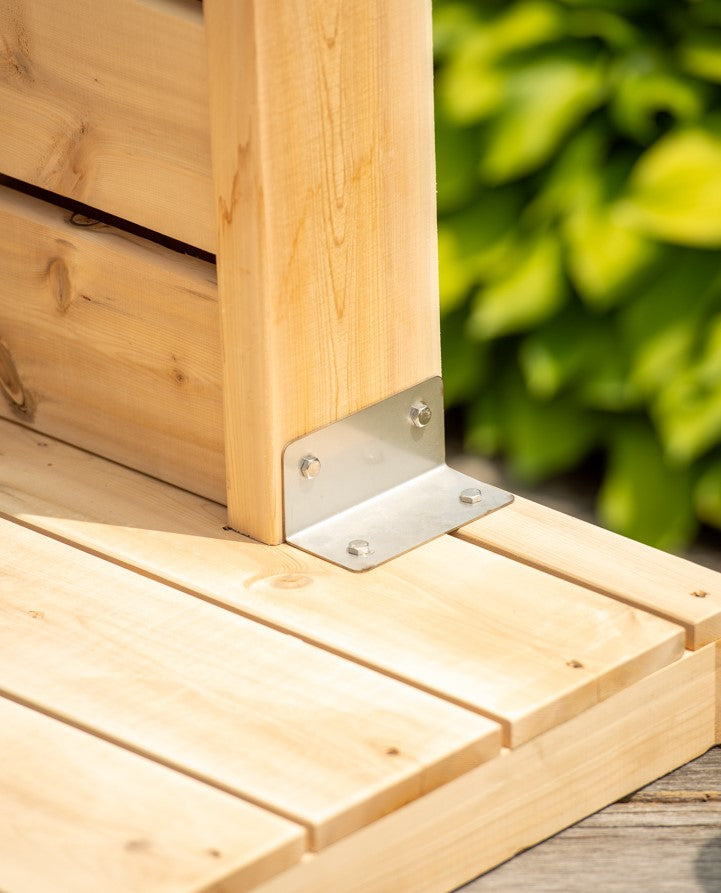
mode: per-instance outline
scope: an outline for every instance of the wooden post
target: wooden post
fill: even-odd
[[[218,267],[223,343],[228,512],[231,526],[267,543],[279,543],[283,538],[281,456],[286,442],[440,373],[434,169],[430,0],[204,0],[209,58],[211,127],[218,235]]]

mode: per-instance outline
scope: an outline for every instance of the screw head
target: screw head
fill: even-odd
[[[300,460],[299,469],[302,476],[307,479],[313,479],[318,475],[321,469],[321,464],[319,459],[315,456],[309,454],[305,456]]]
[[[349,542],[347,548],[348,553],[355,556],[366,556],[371,554],[371,549],[368,541],[361,539],[357,539]]]
[[[460,501],[464,503],[473,505],[479,503],[482,498],[481,490],[477,488],[466,488],[460,494]]]
[[[415,427],[422,428],[429,424],[433,415],[429,405],[422,401],[417,401],[412,404],[409,411],[409,418],[411,422]]]

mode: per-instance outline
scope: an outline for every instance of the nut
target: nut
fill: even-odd
[[[321,469],[321,464],[319,459],[315,456],[309,454],[303,457],[300,462],[299,465],[300,472],[304,478],[311,479],[315,478],[319,473]]]
[[[464,503],[473,505],[479,503],[482,498],[481,490],[477,488],[466,488],[460,494],[460,501]]]
[[[357,539],[349,542],[347,548],[348,553],[355,556],[366,556],[371,554],[371,549],[368,541],[361,539]]]
[[[428,404],[422,401],[417,401],[412,404],[409,411],[409,418],[411,422],[415,427],[422,428],[426,426],[431,420],[432,416],[432,412]]]

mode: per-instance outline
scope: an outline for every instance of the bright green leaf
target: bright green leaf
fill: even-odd
[[[608,467],[599,496],[598,506],[599,516],[605,525],[618,532],[662,549],[675,550],[687,545],[697,529],[693,506],[693,477],[688,469],[669,466],[652,431],[646,423],[638,421],[619,424],[611,440]]]
[[[641,157],[632,175],[629,194],[621,209],[626,221],[648,235],[679,244],[706,247],[721,247],[721,137],[711,132],[696,128],[671,133],[659,141]]]
[[[507,92],[502,107],[490,122],[486,134],[486,149],[481,160],[481,172],[488,183],[503,183],[527,174],[548,161],[568,134],[589,112],[600,104],[604,98],[605,82],[603,65],[595,60],[586,60],[569,53],[546,56],[534,62],[519,66],[515,71],[507,74]]]
[[[709,326],[706,342],[697,359],[691,360],[687,369],[674,378],[659,394],[653,406],[653,416],[668,454],[675,462],[688,463],[698,458],[711,448],[721,443],[721,315]]]
[[[514,332],[524,331],[544,321],[557,312],[567,299],[567,289],[563,274],[559,240],[550,232],[529,245],[519,244],[505,259],[505,273],[480,290],[474,300],[469,321],[469,333],[474,337],[482,340]]]

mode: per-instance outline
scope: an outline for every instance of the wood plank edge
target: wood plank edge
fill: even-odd
[[[380,893],[384,891],[426,893],[450,890],[707,751],[717,742],[718,649],[713,645],[685,654],[683,659],[659,671],[530,742],[482,766],[315,855],[306,855],[298,865],[257,889],[254,893],[308,893],[326,888],[353,893]]]
[[[297,864],[308,849],[308,833],[304,826],[284,821],[284,832],[273,841],[255,852],[253,862],[249,864],[247,851],[240,854],[233,860],[224,859],[224,865],[205,871],[207,879],[202,886],[210,885],[213,890],[220,879],[226,883],[231,882],[233,890],[246,891]],[[142,764],[153,764],[161,774],[168,768],[128,750],[104,739],[98,735],[61,720],[42,709],[37,709],[17,698],[0,693],[0,706],[14,704],[36,717],[34,722],[47,720],[49,730],[67,740],[73,740],[77,748],[99,754],[110,754],[114,751],[105,749],[106,745],[110,746],[115,752],[122,765],[139,769],[143,768]],[[199,796],[206,784],[193,789],[196,779],[190,779],[185,773],[178,773],[186,790],[197,790]],[[106,775],[107,784],[115,784],[114,777]],[[156,780],[164,777],[170,780],[170,775],[153,775]],[[54,753],[48,753],[48,761],[53,765]],[[65,738],[77,734],[83,737],[79,738]],[[89,841],[90,850],[93,844]],[[241,798],[233,798],[242,802]]]
[[[85,724],[61,710],[53,710],[34,700],[20,696],[4,687],[0,681],[0,697],[13,702],[66,725],[162,766],[273,814],[303,828],[305,832],[306,849],[310,848],[313,833],[313,829],[301,818],[276,806],[266,803],[262,799],[240,794],[235,789],[207,776],[143,748],[104,732],[96,727]]]
[[[721,616],[693,623],[675,614],[645,603],[641,604],[634,598],[611,588],[596,584],[580,575],[564,572],[541,561],[535,561],[510,548],[506,548],[483,541],[477,534],[463,527],[449,534],[461,540],[553,576],[633,607],[673,623],[683,628],[685,632],[685,647],[692,651],[700,649],[721,639]]]

